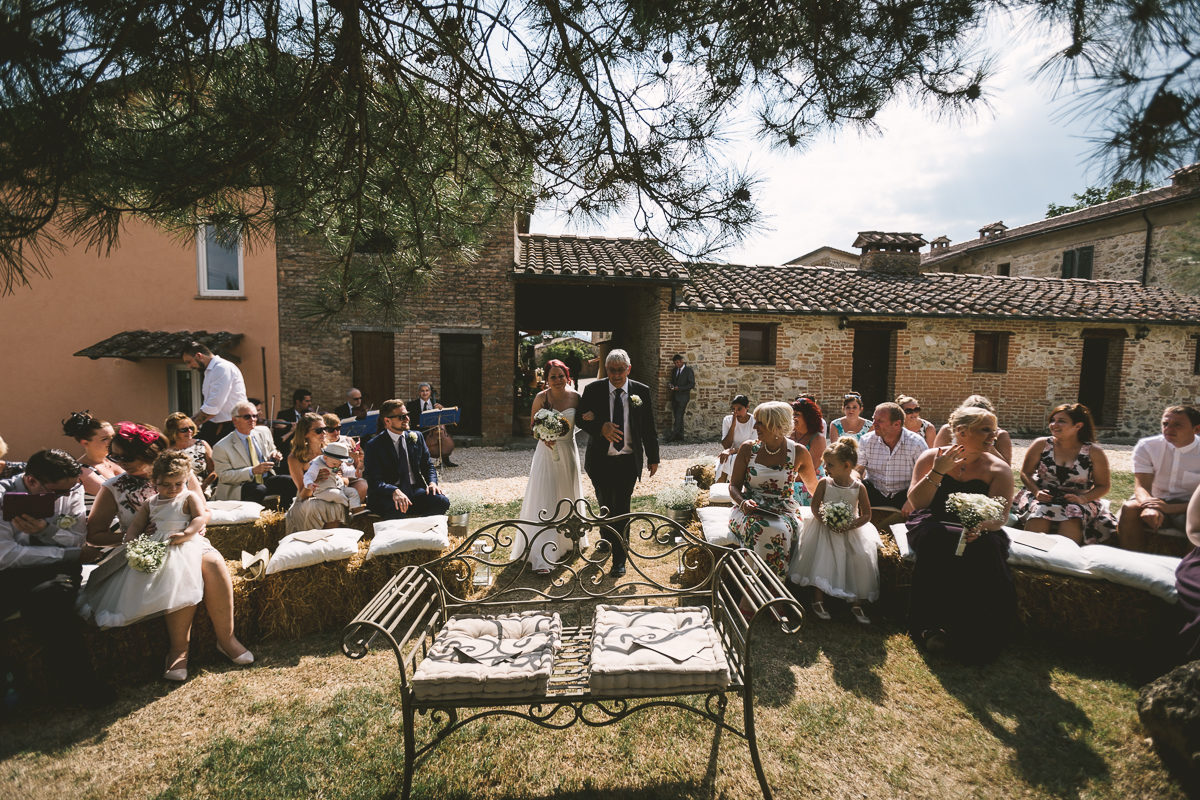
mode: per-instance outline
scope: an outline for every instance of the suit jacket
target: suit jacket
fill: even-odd
[[[690,400],[690,393],[695,387],[695,378],[693,369],[685,363],[677,381],[675,378],[675,369],[672,364],[668,384],[674,384],[677,388],[672,394],[672,402],[685,406]]]
[[[213,448],[213,458],[218,481],[214,494],[214,500],[240,500],[240,485],[254,480],[250,455],[239,434],[234,431],[219,441]],[[261,460],[269,460],[270,454],[276,450],[271,433],[266,427],[256,426],[250,434]]]
[[[392,495],[397,487],[408,496],[412,496],[414,487],[406,468],[402,470],[397,452],[389,435],[384,431],[373,438],[364,448],[364,477],[368,484],[368,504],[390,502]],[[430,454],[423,435],[418,430],[404,432],[404,442],[407,456],[420,485],[414,488],[422,489],[437,481]]]
[[[414,429],[420,429],[421,400],[418,398],[409,401],[406,405],[406,409],[410,415],[410,426]],[[435,406],[440,402],[437,397],[436,393],[431,394],[430,402]]]
[[[606,379],[593,382],[585,388],[576,417],[579,425],[590,435],[585,455],[585,469],[590,477],[603,469],[602,459],[610,458],[607,454],[609,443],[602,435],[603,424],[611,421],[610,382]],[[644,384],[627,379],[625,387],[630,396],[629,411],[630,445],[635,457],[636,473],[640,478],[644,456],[647,463],[659,463],[659,447],[649,388]],[[590,421],[582,419],[589,410],[596,417]],[[641,406],[634,406],[632,399],[635,395],[641,399]]]

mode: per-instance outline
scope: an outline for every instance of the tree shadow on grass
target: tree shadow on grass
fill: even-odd
[[[1076,798],[1093,781],[1106,779],[1109,775],[1108,763],[1080,735],[1094,727],[1084,710],[1054,690],[1050,670],[1055,663],[1043,653],[1010,646],[995,663],[984,666],[965,666],[942,657],[925,653],[924,657],[931,672],[986,730],[1014,752],[1014,767],[1025,780],[1060,797]]]

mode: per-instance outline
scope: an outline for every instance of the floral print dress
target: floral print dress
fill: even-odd
[[[1080,504],[1057,498],[1060,502],[1046,503],[1036,500],[1035,493],[1023,488],[1014,499],[1014,512],[1022,523],[1035,519],[1044,519],[1059,523],[1070,519],[1082,519],[1085,543],[1098,543],[1110,539],[1116,531],[1116,519],[1112,514],[1105,511],[1098,500]],[[1090,456],[1091,443],[1083,444],[1074,462],[1065,468],[1054,461],[1054,437],[1048,437],[1034,476],[1038,488],[1053,492],[1057,489],[1067,494],[1081,495],[1093,488],[1092,463]]]
[[[794,545],[798,543],[800,528],[799,518],[800,510],[794,496],[795,468],[795,443],[786,438],[786,463],[781,466],[765,466],[757,462],[757,455],[763,444],[757,439],[752,446],[745,476],[741,490],[744,497],[781,516],[775,518],[743,513],[740,508],[734,506],[730,518],[730,530],[741,546],[754,550],[781,580],[787,579],[789,561]]]

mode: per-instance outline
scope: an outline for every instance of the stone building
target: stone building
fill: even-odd
[[[1200,220],[1200,163],[1173,172],[1169,185],[1012,229],[999,222],[982,227],[978,238],[952,245],[945,236],[933,240],[931,250],[924,255],[920,269],[927,271],[1012,276],[1133,280],[1147,286],[1179,287],[1180,271],[1184,268],[1171,253],[1181,229]]]

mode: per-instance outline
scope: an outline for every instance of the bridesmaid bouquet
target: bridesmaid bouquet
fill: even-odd
[[[821,519],[831,530],[840,533],[845,531],[854,518],[853,510],[846,502],[834,502],[830,503],[822,503],[820,510]]]
[[[1001,500],[984,495],[973,493],[951,493],[946,502],[947,508],[956,514],[964,527],[956,551],[956,556],[962,556],[966,546],[966,532],[974,529],[987,522],[1004,519],[1005,505]]]
[[[142,535],[126,545],[126,557],[129,564],[133,569],[149,574],[156,572],[162,565],[168,550],[168,545],[164,542],[160,542]]]
[[[534,415],[533,431],[536,437],[541,440],[554,440],[567,434],[570,429],[569,423],[561,413],[544,407]],[[555,461],[560,461],[560,455],[557,448],[551,448]]]

